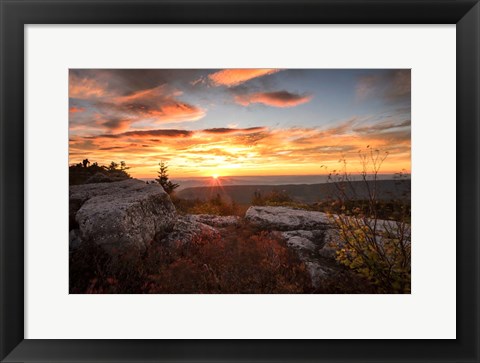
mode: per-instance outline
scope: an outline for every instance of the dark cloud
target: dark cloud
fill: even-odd
[[[100,147],[99,150],[119,150],[123,149],[128,148],[128,146],[124,147],[118,146],[113,146],[111,147]]]
[[[141,90],[153,88],[165,84],[177,84],[181,83],[185,85],[189,84],[191,80],[198,76],[199,71],[194,69],[70,69],[70,73],[79,79],[83,79],[96,80],[97,83],[105,85],[105,91],[123,96],[131,94]],[[208,73],[208,70],[203,73]]]
[[[353,131],[360,133],[365,133],[369,134],[381,132],[387,130],[399,128],[407,127],[411,126],[411,120],[405,120],[401,122],[395,122],[393,121],[380,123],[366,126],[357,127],[353,128]]]
[[[285,90],[280,91],[270,92],[265,92],[246,94],[239,95],[235,96],[235,101],[242,105],[247,106],[253,103],[261,103],[269,106],[278,107],[291,107],[299,105],[311,101],[312,96],[308,94],[298,94],[289,92]]]
[[[262,131],[266,129],[263,127],[251,127],[249,128],[240,128],[242,129],[234,128],[216,128],[206,129],[202,130],[203,132],[213,134],[224,134],[239,133],[239,132],[243,133]]]
[[[127,129],[131,123],[132,121],[128,119],[121,119],[113,117],[102,122],[99,123],[106,128],[111,131],[122,131]]]
[[[159,129],[155,130],[148,130],[132,131],[116,134],[106,134],[94,136],[86,137],[86,139],[108,138],[117,139],[127,137],[136,137],[140,138],[156,136],[171,137],[188,137],[192,135],[193,131],[184,130],[168,129]]]
[[[396,101],[410,98],[411,92],[411,70],[407,69],[399,69],[395,70],[390,70],[380,73],[361,77],[358,82],[356,91],[357,95],[360,99],[373,98],[380,98],[389,101]]]

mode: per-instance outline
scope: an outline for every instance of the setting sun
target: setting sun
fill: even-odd
[[[217,174],[213,174],[212,177],[214,179],[218,179],[219,175]]]

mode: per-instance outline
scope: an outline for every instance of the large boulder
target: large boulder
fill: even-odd
[[[296,209],[285,207],[259,206],[252,206],[246,211],[245,219],[261,228],[265,228],[283,231],[294,230],[314,230],[331,228],[332,224],[331,221],[326,213]]]
[[[79,238],[83,241],[91,241],[102,247],[108,252],[113,252],[133,247],[141,250],[146,248],[151,242],[162,237],[167,232],[172,230],[177,220],[176,210],[168,195],[159,184],[148,184],[135,178],[122,181],[116,182],[78,185],[70,187],[70,228],[77,231],[70,234],[75,236],[77,246]]]

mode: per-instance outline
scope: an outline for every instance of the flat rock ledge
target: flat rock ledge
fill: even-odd
[[[177,220],[176,210],[168,195],[159,184],[148,184],[138,179],[129,179],[123,181],[107,183],[95,183],[71,186],[69,194],[70,208],[70,244],[72,248],[79,245],[84,241],[91,241],[102,247],[108,252],[114,252],[128,248],[134,247],[141,250],[145,249],[150,243],[172,230]]]
[[[286,207],[256,206],[252,206],[247,211],[245,217],[246,220],[262,228],[269,228],[282,231],[301,230],[314,230],[332,228],[332,223],[327,214],[322,212],[308,211]]]
[[[190,218],[195,221],[201,223],[206,224],[213,227],[222,228],[233,226],[238,226],[241,222],[241,218],[237,216],[229,215],[231,216],[221,216],[205,214],[196,214],[194,215],[190,215]]]

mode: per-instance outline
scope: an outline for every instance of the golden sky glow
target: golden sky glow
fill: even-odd
[[[77,163],[86,158],[101,165],[124,160],[131,168],[130,173],[136,177],[155,177],[160,159],[168,163],[171,177],[207,176],[274,175],[307,175],[327,173],[339,166],[339,161],[343,156],[348,160],[350,171],[359,171],[358,152],[369,147],[389,154],[382,168],[383,173],[410,171],[411,126],[410,121],[410,71],[380,70],[296,70],[249,69],[245,70],[71,70],[69,89],[70,152],[69,163]]]

